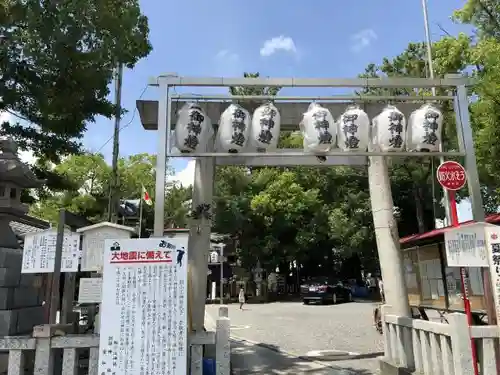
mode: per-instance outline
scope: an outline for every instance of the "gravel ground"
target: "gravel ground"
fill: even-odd
[[[245,339],[253,343],[258,343],[290,354],[294,356],[303,356],[314,359],[326,365],[347,370],[339,373],[367,375],[376,374],[378,367],[377,357],[383,354],[383,337],[376,332],[373,326],[373,303],[365,302],[357,302],[332,305],[306,305],[296,302],[276,302],[278,303],[245,305],[243,312],[239,309],[237,304],[229,305],[229,314],[232,328],[231,333],[232,337]],[[218,305],[207,305],[207,313],[213,320],[217,315]]]

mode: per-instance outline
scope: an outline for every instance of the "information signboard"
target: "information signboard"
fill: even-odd
[[[78,303],[82,304],[95,303],[102,303],[102,278],[81,278],[79,284]]]
[[[500,319],[500,226],[491,226],[486,229],[486,240],[488,252],[489,261],[490,265],[490,272],[493,291],[493,295],[496,309],[497,319]]]
[[[445,240],[446,257],[448,267],[489,267],[485,237],[485,228],[490,224],[482,223],[473,223],[447,229],[444,234]]]
[[[56,248],[57,232],[55,229],[41,232],[26,234],[24,241],[22,268],[21,273],[49,273],[54,272],[54,268]],[[78,272],[80,248],[80,235],[67,231],[64,236],[61,264],[61,272]]]
[[[101,312],[99,373],[114,373],[124,375],[149,374],[162,375],[186,375],[187,367],[187,249],[174,238],[148,238],[146,239],[122,239],[105,241],[103,273],[102,302]]]

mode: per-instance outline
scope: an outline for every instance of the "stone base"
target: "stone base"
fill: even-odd
[[[203,356],[205,358],[216,359],[216,345],[214,344],[206,344],[208,345],[203,345],[203,351],[204,349]]]
[[[401,367],[397,365],[393,364],[382,357],[382,358],[379,359],[380,369],[380,374],[383,375],[412,375],[416,373],[414,371],[407,368]]]

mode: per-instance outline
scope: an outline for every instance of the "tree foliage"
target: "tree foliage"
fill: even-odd
[[[332,168],[251,168],[225,167],[217,170],[217,214],[215,227],[218,232],[231,234],[244,262],[251,267],[259,258],[270,269],[278,265],[295,260],[316,269],[321,262],[334,269],[335,254],[347,255],[353,252],[359,253],[366,266],[375,260],[375,245],[366,169],[342,167]],[[464,34],[443,37],[431,45],[435,76],[442,77],[451,73],[471,74],[476,84],[469,89],[473,99],[470,104],[471,122],[473,127],[476,152],[486,211],[495,213],[499,205],[500,178],[497,172],[500,168],[500,131],[497,125],[500,121],[500,88],[500,6],[494,1],[468,0],[464,8],[453,15],[457,21],[472,24],[477,32],[475,37]],[[400,236],[423,232],[434,228],[436,218],[443,218],[442,192],[436,181],[435,171],[439,163],[438,158],[427,157],[418,159],[391,160],[391,182]],[[398,56],[385,58],[379,63],[369,64],[361,77],[429,77],[425,43],[411,43]],[[445,117],[444,148],[450,150],[457,149],[458,145],[453,102],[446,101],[439,104]],[[431,89],[369,89],[362,93],[368,95],[393,95],[414,96],[431,95]],[[302,138],[298,131],[280,135],[280,147],[302,148]],[[268,88],[231,88],[232,95],[257,95],[267,92]],[[438,88],[437,95],[447,95],[446,91]],[[460,197],[467,198],[465,189]]]
[[[228,250],[235,249],[244,267],[251,270],[258,260],[269,271],[276,269],[287,270],[293,262],[300,265],[302,276],[337,271],[338,261],[356,253],[367,269],[374,270],[377,258],[366,167],[309,168],[305,167],[271,168],[226,166],[217,168],[215,182],[215,212],[212,231],[229,235]],[[500,203],[500,131],[497,125],[500,120],[500,6],[494,0],[468,0],[463,8],[453,14],[455,21],[473,25],[476,35],[445,36],[432,44],[432,54],[435,75],[440,78],[450,73],[468,73],[476,80],[470,90],[473,100],[469,103],[480,177],[487,211],[496,211]],[[443,218],[442,194],[434,176],[439,160],[428,157],[419,159],[391,160],[391,181],[400,237],[434,228],[434,218]],[[51,219],[59,207],[66,207],[94,218],[103,217],[110,170],[100,155],[71,156],[55,168],[55,176],[71,185],[73,193],[43,192],[47,195],[33,210],[34,214]],[[95,76],[76,91],[83,99],[93,89],[97,94],[83,112],[77,103],[70,101],[67,112],[58,109],[61,102],[48,96],[32,121],[46,137],[54,137],[67,145],[62,152],[78,150],[70,143],[85,130],[84,123],[97,114],[111,115],[113,108],[104,100],[108,92],[103,90],[111,76],[113,57],[98,55]],[[361,77],[429,77],[425,43],[414,42],[399,54],[368,65]],[[120,190],[123,198],[138,198],[142,183],[154,197],[154,159],[146,154],[120,160]],[[131,64],[150,50],[145,39],[148,30],[133,2],[122,7],[137,10],[128,18],[119,13],[109,26],[117,47],[125,38],[112,27],[125,23],[127,32],[138,37],[125,54]],[[186,227],[191,190],[175,185],[168,186],[165,204],[167,225]],[[445,117],[444,148],[450,150],[458,147],[452,102],[439,103]],[[431,95],[431,89],[370,89],[363,91],[364,95],[397,95],[414,96]],[[262,95],[276,96],[280,88],[257,87],[230,87],[230,93],[239,96]],[[302,148],[302,138],[298,131],[280,134],[279,147]],[[89,17],[82,26],[83,30],[102,28],[92,10],[81,11]],[[77,107],[77,115],[68,122],[73,127],[66,133],[60,132],[59,124]],[[40,155],[47,155],[46,160],[54,160],[53,150],[40,141]],[[59,57],[55,48],[60,34],[55,33],[50,45],[51,57]],[[240,101],[248,110],[253,110],[261,101]],[[96,48],[116,45],[102,35],[102,42]],[[41,47],[30,39],[36,33],[29,28],[29,47]],[[27,106],[25,117],[33,116],[30,107],[21,100],[19,106]],[[59,16],[69,18],[68,13],[56,7]],[[257,78],[260,73],[245,73],[244,77]],[[20,114],[22,108],[5,107]],[[437,89],[437,95],[448,94],[443,89]],[[15,50],[6,49],[11,55],[15,56]],[[36,7],[28,1],[26,8]],[[25,96],[24,86],[18,89]]]
[[[31,215],[56,223],[59,209],[64,208],[74,213],[80,214],[89,219],[95,221],[105,220],[109,199],[109,187],[111,175],[111,167],[106,162],[101,154],[83,154],[70,156],[54,168],[53,173],[58,176],[69,185],[69,189],[62,191],[45,191],[44,197],[31,206]],[[138,201],[142,196],[142,185],[150,195],[154,198],[155,188],[155,173],[156,157],[148,154],[139,154],[119,159],[118,167],[119,195],[122,200]],[[173,227],[185,227],[188,207],[186,203],[191,197],[191,189],[182,187],[174,183],[168,183],[165,201],[165,218],[166,226]],[[153,227],[153,207],[143,204],[143,225],[144,229]]]
[[[1,124],[1,134],[13,137],[22,149],[31,149],[37,157],[58,163],[61,156],[78,153],[81,147],[80,141],[89,124],[98,116],[112,117],[115,112],[114,106],[108,99],[108,87],[117,64],[121,63],[131,68],[151,51],[148,36],[149,31],[146,17],[141,14],[137,0],[71,1],[7,0],[0,4],[0,111],[11,113],[18,121],[11,121]]]
[[[339,250],[344,257],[356,252],[362,253],[365,263],[373,263],[375,250],[371,214],[367,197],[367,180],[365,171],[348,168],[309,168],[305,167],[275,168],[254,167],[248,168],[232,166],[217,168],[215,192],[216,212],[213,231],[231,236],[230,245],[235,247],[243,266],[250,270],[259,261],[269,272],[277,268],[287,270],[292,262],[301,265],[301,276],[330,272],[337,266]],[[277,95],[268,87],[242,87],[229,90],[234,95]],[[302,137],[296,132],[281,134],[280,147],[302,147]],[[241,103],[247,108],[261,104],[252,100],[249,105],[246,100]],[[257,73],[251,74],[245,73],[245,77],[258,77]]]

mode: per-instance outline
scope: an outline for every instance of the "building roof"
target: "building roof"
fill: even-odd
[[[96,224],[84,227],[77,229],[78,234],[79,233],[83,233],[92,230],[101,229],[99,228],[109,227],[114,228],[120,230],[127,231],[131,233],[136,233],[136,229],[131,227],[126,226],[108,222],[102,222]]]
[[[20,222],[15,221],[11,221],[9,224],[11,228],[15,235],[19,237],[23,237],[27,234],[31,233],[40,232],[45,230],[49,228],[49,225],[45,228],[34,226]]]
[[[400,239],[400,244],[408,244],[422,240],[426,240],[439,237],[444,235],[445,231],[451,227],[445,227],[443,228],[435,229],[424,233],[407,236]],[[485,222],[492,224],[500,224],[500,214],[494,214],[486,217]],[[468,225],[473,223],[476,221],[470,220],[459,224],[462,225]]]
[[[189,229],[185,228],[164,228],[164,233],[185,233],[189,232]]]

